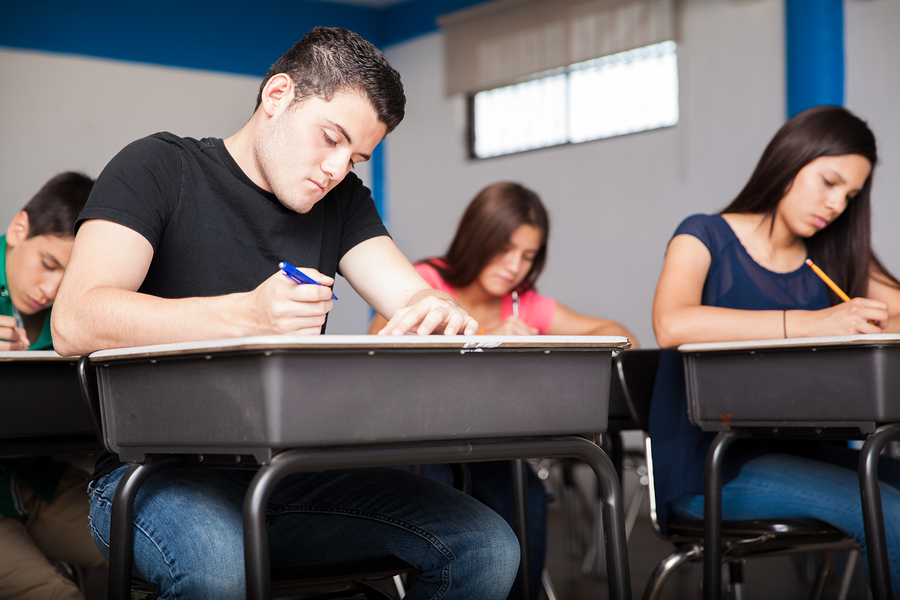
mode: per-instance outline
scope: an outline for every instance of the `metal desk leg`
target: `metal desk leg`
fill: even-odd
[[[243,513],[244,551],[248,600],[268,600],[271,596],[269,548],[266,526],[266,508],[273,489],[280,480],[291,473],[346,468],[360,468],[417,463],[421,464],[509,460],[525,457],[559,458],[576,457],[589,464],[600,482],[603,493],[603,523],[606,536],[609,597],[615,600],[631,600],[631,586],[625,535],[623,505],[621,487],[611,460],[598,446],[582,437],[569,437],[474,441],[463,440],[414,444],[299,450],[288,450],[275,455],[270,463],[260,468],[250,485],[245,499]]]
[[[620,484],[612,461],[599,447],[586,441],[592,448],[585,447],[585,452],[580,453],[581,458],[591,466],[600,482],[602,497],[603,529],[605,539],[610,598],[622,600],[631,599],[631,584],[627,553],[627,542],[625,533],[623,497]]]
[[[721,595],[721,540],[722,502],[721,497],[722,481],[721,470],[725,452],[734,441],[747,435],[733,430],[719,433],[712,443],[708,451],[705,468],[704,527],[704,538],[703,595],[705,600],[718,600]]]
[[[868,552],[869,569],[873,596],[876,600],[889,600],[893,597],[887,546],[879,482],[877,475],[877,470],[880,453],[889,441],[900,439],[900,424],[881,426],[866,439],[860,455],[859,473],[864,525]]]
[[[131,596],[131,587],[133,556],[133,509],[137,493],[144,482],[152,475],[161,470],[178,466],[182,463],[175,457],[148,456],[144,464],[133,463],[120,480],[115,493],[111,511],[109,562],[109,584],[108,597],[112,600],[129,600]]]
[[[530,535],[530,523],[528,511],[528,486],[526,469],[528,468],[523,459],[517,459],[511,462],[513,494],[515,532],[519,541],[521,556],[517,577],[519,583],[520,597],[526,600],[531,600],[533,596],[532,573],[532,553]]]

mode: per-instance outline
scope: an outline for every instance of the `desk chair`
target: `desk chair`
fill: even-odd
[[[415,572],[414,568],[399,558],[388,556],[369,560],[320,566],[272,570],[272,591],[275,598],[289,597],[294,600],[350,600],[354,599],[393,600],[404,595],[403,584],[398,576]],[[176,457],[148,456],[145,463],[132,465],[122,479],[116,491],[116,498],[125,497],[123,515],[113,511],[110,548],[120,548],[118,555],[110,555],[109,599],[114,600],[129,600],[129,591],[147,599],[157,598],[157,593],[149,583],[132,575],[133,553],[133,506],[140,485],[149,477],[160,470],[182,466],[182,460]],[[77,368],[79,381],[88,418],[97,436],[106,445],[102,430],[99,398],[96,387],[96,379],[86,356],[79,358]],[[396,597],[375,586],[370,582],[393,578],[397,590]]]
[[[743,594],[743,562],[751,557],[823,552],[823,559],[809,596],[812,600],[822,598],[834,566],[834,552],[858,549],[858,544],[843,532],[815,519],[771,519],[773,520],[722,521],[722,560],[729,565],[730,584],[735,598],[740,599]],[[703,556],[704,521],[670,516],[667,533],[658,526],[654,485],[651,441],[648,436],[645,441],[649,483],[651,522],[657,534],[674,544],[675,550],[659,563],[646,586],[643,596],[643,600],[656,600],[660,595],[665,582],[675,569],[688,561],[701,561]],[[614,374],[618,375],[624,391],[624,396],[636,421],[646,433],[649,420],[649,411],[660,353],[658,349],[623,350],[614,359]]]

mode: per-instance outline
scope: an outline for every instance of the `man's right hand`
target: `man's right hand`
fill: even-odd
[[[273,273],[255,289],[245,292],[214,296],[178,298],[163,298],[139,292],[153,258],[154,248],[140,233],[121,225],[98,219],[85,221],[77,233],[71,257],[53,309],[52,320],[54,347],[63,356],[83,355],[97,350],[168,343],[280,334],[319,333],[328,311],[332,308],[331,291],[326,287],[309,284],[299,286],[277,270],[277,262],[272,264]],[[311,269],[304,269],[305,273],[324,285],[331,285],[334,280]]]
[[[250,305],[246,313],[251,322],[249,335],[283,334],[300,335],[314,335],[320,333],[328,312],[333,308],[332,291],[329,286],[333,285],[334,279],[320,273],[314,269],[300,268],[301,271],[323,285],[319,286],[310,284],[299,285],[287,277],[280,271],[271,276],[247,296]]]
[[[15,318],[8,316],[0,316],[0,351],[16,351],[27,350],[30,345],[30,342],[24,329],[18,327]]]

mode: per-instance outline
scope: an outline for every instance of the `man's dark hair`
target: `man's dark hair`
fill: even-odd
[[[294,83],[295,103],[313,96],[329,102],[337,91],[356,90],[371,103],[377,114],[379,121],[386,125],[388,134],[403,120],[405,108],[405,97],[399,73],[391,67],[381,51],[356,33],[340,28],[315,27],[288,51],[270,68],[263,80],[256,101],[256,108],[260,107],[263,88],[273,76],[282,73],[289,75]]]
[[[28,214],[29,226],[28,238],[44,235],[50,235],[60,237],[73,237],[75,220],[84,207],[95,181],[84,174],[70,171],[58,174],[45,183],[26,205],[23,209]]]

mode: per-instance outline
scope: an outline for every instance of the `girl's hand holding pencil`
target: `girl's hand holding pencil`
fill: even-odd
[[[823,281],[838,297],[842,299],[844,303],[852,302],[851,298],[826,274],[811,259],[807,258],[805,262]],[[866,319],[868,324],[878,327],[880,331],[885,329],[887,325],[887,320],[880,320]],[[867,299],[862,299],[879,306],[883,304],[885,315],[887,311],[887,305],[881,302]],[[865,332],[852,332],[855,333],[867,333]]]

